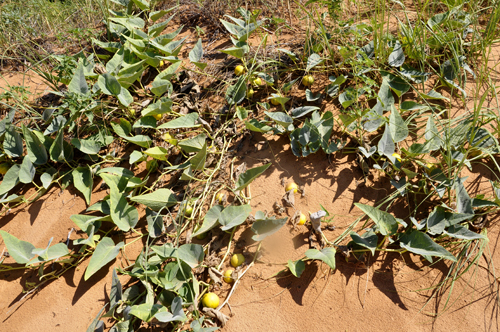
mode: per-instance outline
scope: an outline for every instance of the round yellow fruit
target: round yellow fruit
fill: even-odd
[[[137,114],[136,113],[135,109],[131,108],[129,110],[130,115],[133,117]]]
[[[300,216],[299,220],[298,225],[303,225],[306,223],[306,219],[307,220],[305,215],[301,213],[300,212]]]
[[[230,262],[233,267],[237,267],[241,265],[245,262],[245,257],[241,254],[234,254],[232,257]]]
[[[298,185],[296,183],[292,182],[290,184],[289,182],[285,188],[286,193],[287,192],[293,189],[293,192],[296,193],[297,193],[298,189]]]
[[[162,116],[162,114],[156,114],[152,116],[154,116],[154,117],[157,121],[161,120]]]
[[[159,67],[163,67],[165,64],[163,60],[161,60],[159,65],[161,66]]]
[[[4,163],[0,164],[0,174],[4,175],[4,173],[5,175],[10,168],[10,165],[7,163]]]
[[[239,66],[236,66],[234,71],[235,75],[240,76],[245,72],[245,68],[241,65],[237,65]]]
[[[211,292],[204,295],[202,299],[202,303],[204,307],[212,308],[214,309],[218,307],[220,302],[219,298],[216,294]]]
[[[311,75],[307,75],[305,76],[304,76],[302,80],[302,84],[307,87],[312,86],[314,82],[314,77]]]
[[[233,270],[231,269],[227,270],[226,270],[223,275],[224,276],[223,279],[226,283],[231,283],[235,280],[232,277]]]
[[[250,87],[247,91],[247,94],[246,95],[248,99],[252,99],[254,94],[254,90],[251,88]]]
[[[185,209],[184,214],[184,215],[188,217],[192,215],[193,209],[193,207],[192,206],[188,204]]]
[[[262,81],[260,77],[257,77],[253,79],[252,82],[253,86],[258,87],[262,85]]]

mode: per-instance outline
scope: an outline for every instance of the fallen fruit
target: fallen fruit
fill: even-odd
[[[312,86],[314,82],[314,77],[311,75],[307,75],[305,76],[304,76],[302,80],[302,84],[307,87]]]
[[[252,85],[256,87],[258,87],[262,85],[262,81],[260,77],[257,77],[252,80]]]
[[[157,121],[161,120],[162,116],[162,114],[157,114],[153,115]]]
[[[192,212],[193,212],[193,208],[192,206],[188,204],[185,209],[184,214],[184,215],[188,217],[191,216]]]
[[[160,67],[163,67],[165,64],[163,60],[161,60],[160,63]]]
[[[214,293],[210,292],[212,293],[208,293],[203,296],[202,301],[203,306],[214,309],[218,307],[220,301],[218,296]]]
[[[247,91],[247,95],[246,95],[248,99],[252,99],[254,94],[254,90],[251,88],[250,87]]]
[[[245,257],[241,254],[234,254],[232,257],[230,262],[233,267],[237,267],[241,265],[245,262]]]
[[[304,225],[306,222],[306,216],[304,214],[300,213],[300,218],[298,224],[299,225]]]
[[[290,184],[289,182],[285,188],[286,193],[287,192],[293,189],[293,192],[296,193],[297,193],[298,189],[298,185],[296,183],[292,182]]]
[[[231,283],[235,280],[232,277],[233,270],[231,269],[227,270],[226,270],[223,275],[224,276],[223,279],[226,283]]]
[[[236,66],[234,71],[235,75],[240,76],[244,73],[245,69],[242,65],[237,65],[239,66]]]

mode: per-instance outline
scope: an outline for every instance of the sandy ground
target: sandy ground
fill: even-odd
[[[285,268],[286,261],[302,258],[309,247],[307,242],[308,230],[304,226],[294,230],[289,223],[278,232],[264,241],[261,260],[248,271],[223,312],[232,317],[223,331],[421,331],[495,331],[499,329],[498,316],[498,282],[490,271],[500,276],[500,255],[497,249],[500,230],[497,217],[492,217],[488,231],[489,243],[476,268],[469,271],[455,285],[447,310],[443,312],[448,293],[431,299],[432,290],[425,290],[440,282],[447,271],[447,262],[440,262],[431,267],[415,255],[380,254],[364,263],[345,260],[341,254],[337,254],[337,268],[334,272],[319,262],[308,262],[301,279],[286,273],[271,277]],[[286,138],[268,137],[269,144],[260,144],[266,139],[259,134],[247,139],[239,163],[246,162],[249,168],[261,165],[269,159],[273,165],[250,185],[253,211],[272,211],[274,202],[280,200],[284,192],[281,182],[294,181],[305,187],[305,197],[296,196],[296,210],[316,212],[322,205],[335,216],[334,223],[336,230],[324,232],[329,239],[335,239],[361,212],[352,204],[358,202],[370,204],[381,200],[392,191],[387,179],[372,175],[364,182],[362,173],[354,163],[354,156],[338,152],[329,158],[321,152],[304,159],[293,156]],[[0,273],[0,331],[84,331],[108,299],[112,267],[127,265],[121,253],[118,258],[87,281],[82,280],[88,260],[25,298],[22,290],[26,282],[38,281],[37,272],[9,271]],[[0,228],[39,247],[45,246],[52,236],[56,242],[65,242],[71,229],[75,226],[69,218],[73,214],[83,213],[86,208],[84,199],[73,189],[52,188],[48,193],[32,205],[15,209],[0,219]],[[469,175],[465,185],[480,192],[488,189],[489,184],[485,179],[493,177],[487,168],[475,167]],[[257,246],[251,239],[251,231],[242,228],[236,234],[236,252],[244,253],[249,263]],[[127,249],[127,257],[135,257],[141,247],[140,241]],[[404,217],[408,207],[403,203],[392,211],[397,217]],[[92,198],[94,203],[106,194],[95,184]],[[222,300],[230,291],[226,284],[219,293]],[[292,216],[295,210],[289,207],[283,216]],[[70,240],[83,236],[76,232],[71,232]],[[18,84],[11,76],[9,84]],[[0,251],[4,247],[0,240]],[[125,237],[126,242],[134,239]]]

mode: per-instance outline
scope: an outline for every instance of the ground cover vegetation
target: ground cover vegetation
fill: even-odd
[[[497,212],[500,205],[498,88],[491,78],[490,51],[498,41],[499,1],[348,1],[245,2],[128,0],[53,2],[37,0],[20,7],[13,1],[0,1],[2,64],[36,71],[52,89],[48,95],[32,102],[25,87],[9,86],[0,95],[0,170],[2,174],[0,189],[1,216],[37,200],[53,186],[76,188],[88,205],[87,213],[70,217],[85,236],[72,242],[51,243],[43,249],[1,230],[4,246],[17,264],[6,264],[7,255],[0,259],[0,271],[23,269],[38,271],[40,283],[25,285],[28,293],[87,260],[86,280],[117,257],[131,242],[117,241],[117,234],[136,234],[146,244],[134,262],[113,271],[110,300],[87,330],[102,330],[104,317],[114,322],[111,331],[133,331],[144,322],[172,330],[215,331],[229,319],[219,311],[230,298],[220,299],[213,291],[219,282],[232,283],[234,292],[240,279],[258,260],[259,250],[247,265],[243,256],[231,255],[233,236],[238,227],[251,227],[257,244],[287,224],[306,224],[318,239],[300,260],[284,262],[283,271],[300,278],[307,260],[320,260],[335,270],[337,260],[352,257],[361,261],[379,251],[420,254],[427,262],[449,261],[448,275],[436,286],[434,295],[449,298],[454,281],[476,268],[488,245],[488,215]],[[318,212],[281,218],[260,211],[252,215],[250,184],[270,167],[270,162],[250,169],[234,166],[239,144],[245,135],[280,135],[288,138],[293,154],[301,158],[317,152],[333,159],[337,153],[353,154],[366,177],[375,172],[390,181],[392,193],[374,205],[354,203],[364,216],[356,219],[335,239],[326,238],[321,227],[336,222],[331,212],[318,205]],[[479,163],[496,174],[488,194],[467,193],[463,172]],[[216,54],[222,60],[213,64],[213,51],[207,57],[205,45],[223,37],[227,41]],[[110,194],[91,205],[93,187],[100,181]],[[220,234],[230,233],[225,254],[219,257],[214,244]],[[290,202],[301,189],[292,185],[284,189],[284,202]],[[300,25],[303,38],[292,42],[285,37]],[[117,275],[129,275],[134,281],[125,290]],[[390,210],[399,204],[406,207],[406,215],[397,217]],[[140,221],[147,223],[147,232],[137,231]],[[228,260],[236,270],[222,271]],[[65,45],[76,52],[56,52]]]

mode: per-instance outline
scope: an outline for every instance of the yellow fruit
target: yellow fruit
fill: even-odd
[[[192,206],[188,204],[185,209],[184,214],[184,215],[188,217],[191,216],[192,212],[193,212],[193,208]]]
[[[247,97],[248,99],[252,99],[254,94],[254,90],[251,88],[250,87],[247,91]]]
[[[252,82],[253,86],[258,87],[261,85],[262,85],[262,81],[260,77],[257,77],[253,79]]]
[[[240,76],[245,72],[245,68],[241,65],[237,65],[239,66],[236,66],[234,71],[235,75]]]
[[[226,283],[231,283],[235,280],[232,277],[233,270],[231,269],[227,270],[226,270],[223,275],[224,276],[223,279]]]
[[[130,114],[133,118],[136,114],[136,113],[135,109],[130,108],[129,111]]]
[[[161,120],[162,116],[162,114],[157,114],[153,115],[157,121]]]
[[[167,142],[173,145],[177,145],[178,141],[178,140],[174,138],[171,134],[167,133],[165,135],[164,133],[163,139]]]
[[[299,225],[304,225],[306,222],[306,216],[304,214],[300,213],[300,218],[298,224]]]
[[[219,192],[216,196],[215,198],[216,200],[219,204],[222,203],[222,202],[224,198],[224,194],[221,192]]]
[[[233,267],[237,267],[241,265],[245,262],[245,257],[241,254],[234,254],[232,257],[230,262]]]
[[[214,309],[218,307],[220,301],[218,296],[214,293],[208,293],[203,296],[202,301],[203,306]]]
[[[160,63],[160,67],[163,67],[165,64],[163,60],[161,60]]]
[[[285,188],[286,193],[287,192],[293,189],[293,193],[297,193],[298,189],[298,185],[296,183],[292,182],[288,184],[287,185]]]
[[[0,174],[4,175],[10,168],[10,165],[7,163],[3,163],[1,164],[0,165]]]
[[[312,86],[314,82],[314,79],[312,75],[307,75],[305,76],[304,76],[302,80],[302,84],[307,87]]]
[[[431,163],[427,163],[425,166],[427,173],[430,174],[433,170],[437,168],[437,166]]]
[[[402,159],[401,156],[397,153],[393,153],[392,156],[396,158],[400,163]]]

